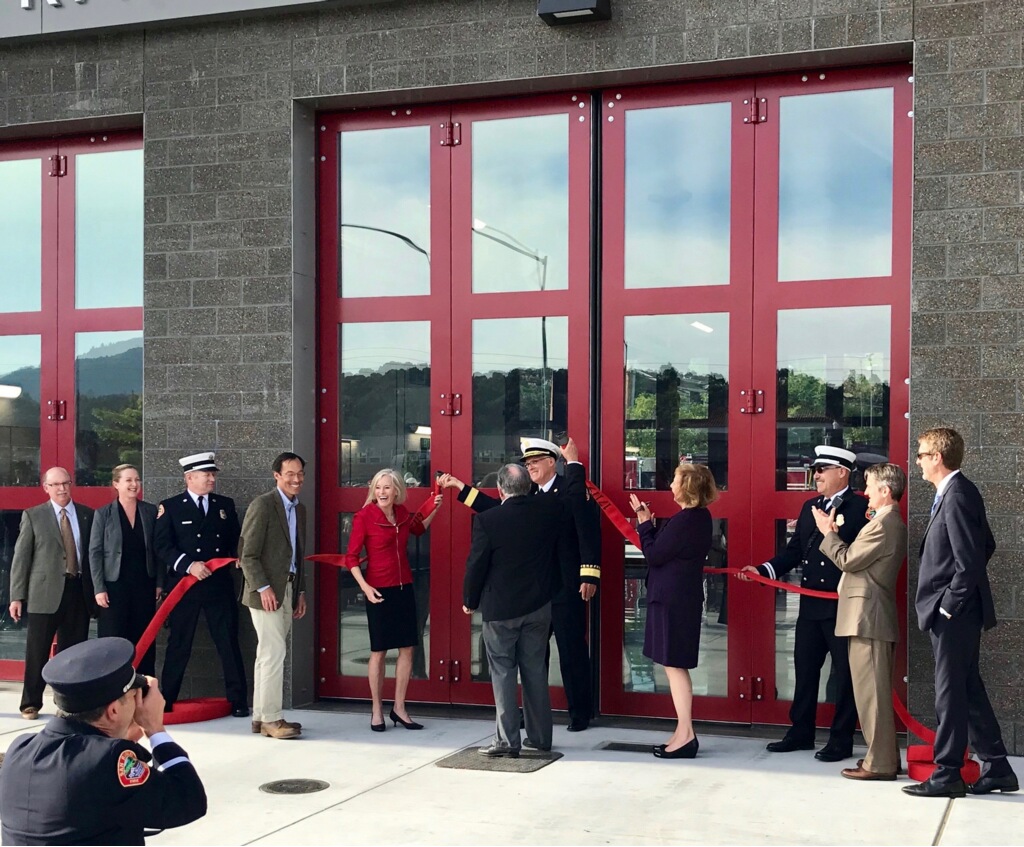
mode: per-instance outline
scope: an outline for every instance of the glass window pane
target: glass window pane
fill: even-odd
[[[366,613],[366,600],[358,584],[347,569],[340,567],[338,581],[338,607],[340,611],[338,626],[338,674],[345,676],[366,676],[370,650]],[[412,675],[413,679],[427,679],[429,660],[430,562],[430,529],[420,537],[410,536],[407,548],[413,579],[417,618],[417,629],[420,639],[414,652]],[[351,532],[353,513],[343,513],[338,516],[339,524],[340,551],[346,551]],[[394,678],[395,674],[398,650],[388,651],[385,663],[385,676]]]
[[[76,306],[80,308],[137,307],[142,305],[144,192],[143,187],[143,150],[130,150],[78,155],[75,162],[76,178],[75,244],[76,258]]]
[[[0,510],[0,660],[24,662],[25,656],[25,647],[27,619],[23,617],[17,624],[9,615],[11,566],[15,545],[20,532],[21,510]],[[34,483],[39,483],[38,474]]]
[[[778,275],[781,281],[890,276],[892,268],[893,92],[890,88],[783,97],[780,102]]]
[[[78,485],[105,486],[111,484],[111,470],[120,463],[132,463],[142,467],[142,412],[143,332],[139,331],[80,333],[76,335],[76,439],[75,480]]]
[[[426,126],[341,132],[340,137],[340,265],[339,296],[349,297],[423,295],[430,293],[430,128]]]
[[[683,460],[709,465],[719,487],[725,490],[728,480],[728,347],[729,317],[726,312],[682,315],[634,316],[625,317],[625,380],[626,408],[624,458],[624,487],[669,490],[676,466]]]
[[[537,291],[567,289],[568,282],[568,115],[558,114],[474,122],[472,130],[473,292]]]
[[[377,471],[389,466],[402,474],[408,487],[431,485],[430,464],[430,322],[382,322],[378,323],[348,323],[341,326],[339,485],[365,487]]]
[[[731,103],[708,104],[628,111],[626,115],[625,210],[625,288],[635,288],[729,284],[730,262],[731,108]]]
[[[568,318],[564,317],[532,317],[473,321],[472,363],[473,379],[473,479],[476,486],[495,487],[497,470],[504,464],[521,457],[520,440],[524,437],[542,437],[550,440],[567,429]]]
[[[890,354],[890,309],[887,305],[778,311],[776,490],[814,490],[810,471],[815,445],[826,444],[843,447],[857,453],[859,470],[888,458],[889,452]],[[850,480],[856,490],[864,487],[859,471]]]
[[[629,542],[625,542],[625,582],[623,598],[624,627],[623,662],[623,691],[670,694],[664,668],[642,655],[647,617],[646,575],[647,567],[641,551]],[[723,697],[728,695],[728,607],[727,598],[728,576],[720,574],[705,574],[703,582],[704,597],[698,666],[690,671],[694,695]],[[727,567],[727,520],[717,518],[714,522],[713,545],[706,566],[716,568]]]
[[[4,270],[3,296],[0,300],[0,312],[39,311],[41,304],[41,230],[42,166],[38,158],[0,162],[0,263]]]
[[[35,486],[40,484],[40,387],[41,345],[39,336],[0,336],[0,486]]]

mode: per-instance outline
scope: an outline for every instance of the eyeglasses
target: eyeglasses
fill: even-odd
[[[935,451],[923,451],[916,454],[917,459],[920,460],[922,457],[936,455]]]
[[[70,481],[45,483],[44,485],[47,487],[62,488],[70,488],[73,483],[69,480]]]
[[[825,466],[815,466],[813,469],[813,473],[818,474],[822,474],[827,471],[837,468],[839,466],[830,465]]]

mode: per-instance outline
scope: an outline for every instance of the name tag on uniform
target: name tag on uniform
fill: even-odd
[[[181,521],[182,525],[190,525],[194,522],[190,520],[188,521]]]

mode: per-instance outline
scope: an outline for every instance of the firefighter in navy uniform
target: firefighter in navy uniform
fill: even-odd
[[[568,730],[572,732],[586,730],[593,715],[590,660],[586,639],[586,603],[595,596],[600,579],[600,513],[596,503],[587,496],[585,470],[578,458],[578,448],[570,437],[563,449],[546,439],[526,438],[522,440],[522,461],[529,471],[533,484],[531,493],[557,496],[567,504],[573,521],[571,556],[560,555],[561,586],[552,603],[552,627],[558,649],[560,669],[569,711]],[[500,505],[500,500],[491,497],[449,475],[440,476],[441,486],[459,488],[458,500],[478,513]],[[563,457],[567,461],[564,475],[555,472],[556,460]]]
[[[202,782],[184,750],[163,729],[163,699],[155,678],[138,675],[132,666],[134,647],[123,638],[102,638],[77,644],[59,653],[45,665],[41,674],[53,690],[58,713],[40,732],[21,736],[9,748],[0,773],[0,815],[3,844],[143,845],[146,827],[157,830],[185,825],[207,814],[207,799]],[[132,739],[147,735],[153,753]]]
[[[851,757],[857,715],[848,658],[848,638],[835,635],[838,601],[801,595],[796,629],[794,650],[795,690],[790,712],[791,726],[782,740],[766,745],[770,753],[813,749],[820,675],[826,657],[831,655],[836,691],[835,713],[827,744],[814,755],[819,761],[834,762]],[[799,566],[802,570],[801,587],[836,593],[842,573],[818,548],[823,536],[818,530],[811,511],[812,506],[835,514],[839,537],[848,546],[867,523],[868,499],[849,488],[849,476],[855,466],[856,454],[846,449],[825,445],[815,447],[814,480],[819,494],[804,503],[797,521],[796,530],[782,553],[759,566],[748,566],[743,569],[776,580]]]
[[[180,459],[187,487],[183,493],[162,501],[158,509],[155,535],[156,553],[169,572],[164,586],[169,593],[187,573],[201,581],[188,591],[169,616],[170,630],[162,673],[166,710],[170,712],[178,697],[189,658],[200,611],[205,612],[208,627],[222,664],[226,693],[235,717],[248,717],[246,679],[238,638],[238,608],[231,567],[226,567],[212,573],[205,565],[206,560],[236,557],[240,526],[233,499],[213,493],[218,471],[214,453],[207,451]]]

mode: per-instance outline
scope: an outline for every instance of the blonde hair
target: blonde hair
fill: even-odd
[[[689,508],[703,508],[718,499],[718,490],[712,473],[708,467],[700,464],[680,463],[675,472],[675,478],[680,481],[681,504]]]
[[[112,473],[112,483],[118,482],[122,473],[130,469],[135,470],[139,474],[138,468],[132,464],[121,464],[113,468]]]
[[[370,482],[367,497],[364,503],[364,506],[369,504],[375,500],[374,490],[378,482],[385,476],[390,476],[396,492],[394,502],[399,505],[405,501],[407,492],[404,481],[397,471],[390,468],[386,468],[377,472]]]

